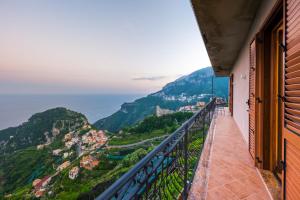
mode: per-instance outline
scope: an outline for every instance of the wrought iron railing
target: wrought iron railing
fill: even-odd
[[[124,199],[187,199],[188,192],[192,182],[205,140],[208,129],[216,106],[215,99],[210,102],[205,107],[195,114],[178,129],[167,138],[159,145],[142,159],[136,165],[113,184],[98,197],[95,199],[100,200],[107,200],[111,199],[115,200]]]

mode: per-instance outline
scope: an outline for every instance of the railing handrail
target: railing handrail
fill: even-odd
[[[176,137],[179,132],[183,132],[183,136],[184,134],[184,130],[192,126],[196,118],[204,112],[206,111],[207,107],[209,107],[211,104],[215,103],[215,98],[214,98],[200,110],[197,112],[190,118],[186,121],[177,129],[164,140],[156,147],[137,163],[127,172],[123,175],[101,194],[95,199],[98,200],[105,200],[109,199],[113,197],[116,191],[120,190],[134,175],[139,172],[139,170],[143,168],[145,164],[149,162],[150,160],[154,158],[157,153],[161,152],[168,143],[171,142],[174,137]]]

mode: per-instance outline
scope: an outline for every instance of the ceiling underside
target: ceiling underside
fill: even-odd
[[[233,66],[236,60],[240,50],[244,43],[255,16],[256,12],[261,4],[262,0],[191,0],[195,15],[212,65],[217,76],[226,76],[230,75]]]

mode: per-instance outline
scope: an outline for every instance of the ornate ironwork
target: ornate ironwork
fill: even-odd
[[[211,122],[216,105],[216,100],[214,99],[209,103],[205,107],[195,114],[179,128],[148,154],[131,169],[99,196],[96,200],[106,200],[110,199],[114,200],[129,199],[187,199],[187,195],[201,154],[203,145],[205,141],[206,135]]]

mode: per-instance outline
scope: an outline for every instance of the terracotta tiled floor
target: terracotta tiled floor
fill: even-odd
[[[212,144],[212,150],[210,156],[207,179],[207,185],[205,195],[207,200],[227,200],[225,199],[233,200],[237,199],[254,200],[268,200],[270,198],[260,177],[254,166],[246,144],[237,126],[231,116],[229,116],[227,109],[224,115],[218,115],[215,122],[214,138]],[[200,198],[195,197],[191,199],[203,199],[203,196]],[[192,186],[197,188],[197,185]]]

